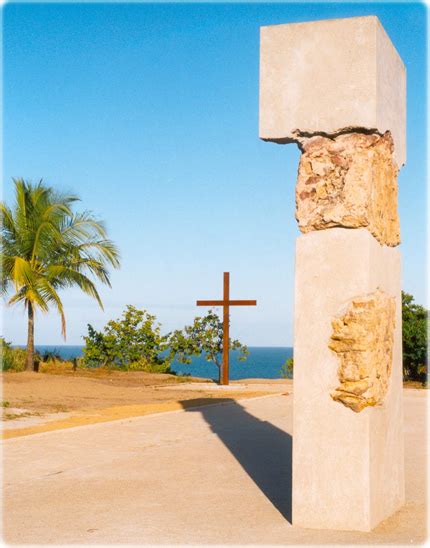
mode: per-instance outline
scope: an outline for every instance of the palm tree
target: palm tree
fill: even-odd
[[[34,319],[37,308],[44,312],[48,312],[50,304],[54,306],[60,314],[62,335],[66,338],[66,325],[63,306],[57,290],[77,286],[103,306],[92,277],[101,282],[110,286],[108,266],[119,268],[119,255],[116,246],[107,237],[103,223],[95,218],[90,212],[74,213],[71,206],[80,199],[72,195],[62,195],[40,182],[34,185],[21,179],[14,180],[16,200],[13,210],[0,201],[0,248],[2,272],[1,277],[1,289],[4,295],[12,286],[15,291],[7,304],[23,303],[27,311],[28,319],[28,330],[26,370],[34,370]]]

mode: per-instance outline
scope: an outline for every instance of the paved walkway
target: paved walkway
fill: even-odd
[[[423,541],[425,536],[426,391],[405,390],[407,504],[404,508],[371,533],[316,531],[291,527],[291,468],[292,396],[273,395],[236,402],[228,400],[223,404],[44,433],[4,441],[4,540],[9,543],[52,544],[213,544],[365,544],[388,543],[404,545]]]

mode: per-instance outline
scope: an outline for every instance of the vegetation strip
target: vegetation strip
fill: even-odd
[[[171,411],[182,410],[190,408],[219,403],[227,403],[233,400],[246,399],[260,396],[271,395],[276,395],[276,393],[265,391],[258,391],[245,393],[235,392],[231,392],[219,397],[219,393],[211,397],[211,396],[180,401],[175,401],[150,404],[141,404],[109,407],[98,410],[95,414],[89,414],[73,416],[62,420],[57,420],[37,425],[27,427],[4,430],[2,433],[2,439],[9,439],[58,430],[61,430],[70,428],[143,416]]]

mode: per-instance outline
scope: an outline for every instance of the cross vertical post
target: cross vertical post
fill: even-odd
[[[229,385],[229,306],[256,306],[257,302],[256,300],[230,300],[230,283],[229,272],[224,272],[223,277],[223,300],[198,300],[196,303],[197,306],[223,306],[223,326],[222,349],[222,363],[219,378],[220,385]]]
[[[221,384],[225,385],[229,385],[229,272],[224,272],[223,277],[223,299],[224,303],[223,308],[223,357],[221,377]]]

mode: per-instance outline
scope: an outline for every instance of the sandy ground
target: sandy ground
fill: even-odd
[[[277,394],[237,401],[226,397],[224,403],[184,409],[180,411],[126,419],[16,438],[4,441],[4,539],[7,543],[60,545],[65,544],[210,545],[316,545],[388,544],[405,546],[424,542],[426,537],[426,466],[428,449],[426,439],[426,410],[427,390],[404,390],[405,433],[406,505],[370,533],[311,530],[291,526],[292,397]]]
[[[36,373],[2,373],[3,397],[2,417],[3,421],[3,437],[7,438],[82,425],[181,409],[185,405],[189,407],[220,401],[225,398],[238,399],[288,391],[292,381],[275,381],[255,380],[232,382],[228,387],[222,387],[213,382],[161,374],[152,374],[141,372],[127,372],[79,371],[60,374]]]

